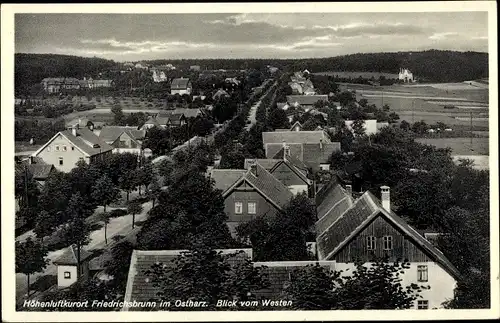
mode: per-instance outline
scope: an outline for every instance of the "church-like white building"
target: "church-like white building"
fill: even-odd
[[[405,68],[400,68],[399,75],[399,80],[401,80],[406,83],[407,82],[414,82],[415,80],[413,76],[412,72]]]

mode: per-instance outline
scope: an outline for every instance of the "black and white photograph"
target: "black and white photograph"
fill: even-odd
[[[431,2],[424,3],[290,3],[290,7],[268,3],[61,5],[2,5],[2,252],[3,299],[2,314],[7,321],[50,321],[61,315],[61,320],[80,321],[89,319],[166,321],[355,319],[392,318],[498,318],[498,105],[496,3],[487,1]]]

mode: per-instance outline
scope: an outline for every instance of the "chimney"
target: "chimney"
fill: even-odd
[[[257,177],[258,176],[257,171],[257,165],[254,163],[253,162],[250,166],[250,172]]]
[[[29,159],[29,164],[35,164],[34,156],[30,156]]]
[[[320,138],[320,148],[322,151],[323,147],[323,140],[324,139]]]
[[[353,185],[347,184],[345,188],[348,194],[348,195],[352,197],[352,186]]]
[[[381,186],[381,194],[382,206],[385,210],[389,212],[391,211],[390,202],[390,188],[387,186]]]
[[[72,135],[76,137],[77,135],[77,130],[78,126],[76,125],[75,124],[72,128]]]

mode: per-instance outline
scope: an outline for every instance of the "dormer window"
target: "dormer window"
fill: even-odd
[[[93,148],[100,148],[100,145],[98,144],[93,144]]]

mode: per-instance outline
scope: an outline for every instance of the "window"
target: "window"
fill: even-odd
[[[243,212],[243,203],[241,202],[235,202],[235,213],[238,214],[242,214]]]
[[[72,145],[71,150],[74,151],[75,149],[74,145],[73,147]]]
[[[67,271],[65,271],[64,274],[64,278],[66,279],[70,279],[71,277],[71,273]]]
[[[248,202],[248,213],[251,214],[256,214],[256,203],[254,202]]]
[[[426,265],[418,265],[417,268],[418,278],[418,282],[427,282],[428,280],[428,266]]]
[[[55,147],[56,152],[57,151],[59,151],[59,147],[57,144]]]
[[[63,165],[63,157],[59,157],[59,165]]]
[[[418,300],[417,305],[417,309],[428,309],[429,307],[428,300]]]
[[[393,246],[393,241],[392,236],[384,236],[383,239],[383,249],[386,250],[392,250]]]
[[[376,248],[376,238],[373,236],[367,236],[366,239],[367,249],[370,250],[375,250]]]
[[[64,145],[62,148],[63,151],[67,151],[67,146]]]

